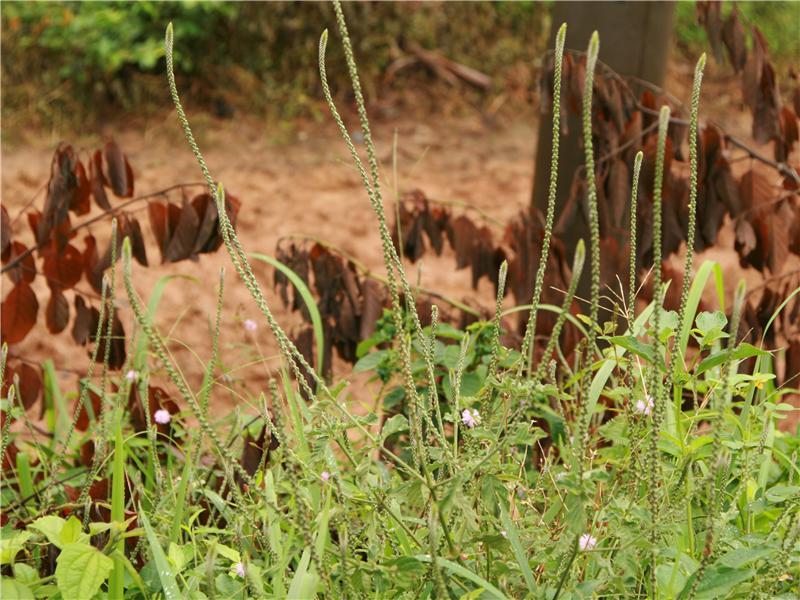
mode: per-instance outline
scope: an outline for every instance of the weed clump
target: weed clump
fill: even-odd
[[[56,482],[77,449],[70,436],[30,447],[51,484],[42,503],[19,454],[14,477],[3,489],[4,515],[13,520],[2,528],[3,593],[30,597],[52,591],[64,597],[206,597],[567,598],[623,596],[657,598],[790,597],[795,588],[800,530],[796,461],[800,437],[777,432],[785,390],[771,387],[771,353],[737,339],[745,287],[738,286],[730,319],[723,311],[698,312],[699,299],[715,266],[707,262],[681,291],[680,313],[663,310],[659,217],[669,110],[660,115],[655,181],[653,302],[636,312],[634,259],[621,334],[599,318],[600,246],[591,131],[592,75],[600,50],[599,38],[593,35],[587,53],[583,124],[591,233],[588,250],[592,282],[588,316],[570,313],[587,252],[582,241],[575,250],[569,287],[544,352],[535,365],[531,346],[550,243],[543,244],[522,349],[501,344],[501,320],[507,264],[500,267],[494,318],[459,329],[440,322],[434,305],[430,325],[424,326],[386,220],[377,157],[341,4],[333,3],[364,136],[366,167],[336,109],[325,71],[326,30],[319,41],[319,64],[325,97],[359,172],[377,221],[391,301],[354,370],[371,372],[382,383],[377,412],[357,412],[347,400],[347,383],[332,384],[312,365],[273,316],[252,269],[251,259],[268,261],[290,278],[311,315],[319,314],[305,283],[273,258],[246,253],[226,213],[224,186],[214,180],[193,137],[172,73],[172,25],[165,33],[169,84],[181,124],[218,209],[221,233],[230,259],[279,344],[281,362],[267,391],[250,401],[256,416],[211,414],[210,397],[223,384],[218,337],[223,324],[223,272],[205,377],[199,391],[191,390],[134,286],[130,241],[122,243],[123,283],[143,341],[132,361],[136,376],[111,384],[105,374],[101,391],[105,407],[96,443],[109,445],[110,461],[98,450],[77,503]],[[180,419],[143,401],[146,431],[129,433],[125,400],[135,387],[146,400],[148,369],[163,368],[190,413]],[[567,322],[584,335],[570,361],[559,348],[559,334]],[[637,154],[633,171],[631,239],[635,240],[637,191],[643,154]],[[699,60],[692,99],[691,132],[696,132],[703,63]],[[554,110],[552,182],[557,171],[559,116]],[[551,184],[545,241],[552,232],[556,188]],[[697,182],[696,134],[689,135],[693,187]],[[562,58],[567,29],[563,25],[556,40],[556,73]],[[21,416],[12,385],[4,403]],[[314,327],[315,345],[323,347],[325,329]],[[744,359],[755,359],[753,372],[739,371]],[[110,495],[93,491],[103,480],[110,489]],[[553,96],[558,103],[561,81],[555,76]],[[2,450],[12,434],[4,423]]]

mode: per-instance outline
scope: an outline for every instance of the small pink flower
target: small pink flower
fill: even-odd
[[[250,319],[246,319],[243,324],[245,329],[249,332],[255,332],[257,329],[257,324],[254,320]]]
[[[320,476],[323,482],[328,482],[328,481],[330,478],[330,473],[327,471],[323,471]]]
[[[597,539],[591,535],[585,532],[579,539],[579,547],[581,551],[586,551],[594,549],[597,543]]]
[[[165,409],[158,409],[154,414],[154,419],[156,423],[163,425],[170,423],[171,419],[171,414]]]
[[[237,562],[233,567],[233,569],[236,575],[240,578],[244,578],[245,576],[245,568],[243,563],[241,562]]]
[[[651,395],[646,396],[646,401],[641,399],[636,402],[635,408],[636,412],[646,415],[650,415],[654,406],[654,401]]]
[[[137,372],[132,369],[127,372],[125,376],[128,381],[133,383],[137,380],[138,376]]]
[[[481,419],[480,415],[478,411],[474,409],[471,411],[465,408],[462,412],[461,417],[462,423],[469,428],[473,428],[479,424]]]

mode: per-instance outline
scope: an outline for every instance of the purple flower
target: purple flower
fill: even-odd
[[[137,372],[132,369],[127,372],[125,376],[128,381],[133,383],[137,380],[138,376]]]
[[[323,471],[320,476],[323,482],[327,482],[330,478],[330,473],[327,471]]]
[[[579,539],[579,547],[581,551],[586,551],[594,549],[597,543],[597,539],[588,533],[584,533]]]
[[[242,562],[238,562],[233,565],[233,570],[238,577],[240,578],[244,578],[245,576],[245,568],[243,563]]]
[[[250,319],[246,319],[243,324],[245,329],[249,332],[255,332],[257,329],[257,324],[254,320]]]
[[[465,408],[462,412],[461,417],[462,423],[469,428],[473,428],[480,423],[481,416],[478,411],[474,409],[471,411]]]
[[[650,415],[654,406],[654,401],[652,396],[648,395],[645,400],[640,399],[636,403],[635,408],[636,412],[646,415]]]
[[[167,410],[162,408],[155,411],[154,415],[154,419],[156,423],[163,425],[170,423],[171,419],[171,414]]]

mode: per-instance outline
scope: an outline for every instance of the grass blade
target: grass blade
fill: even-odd
[[[508,596],[504,594],[497,588],[483,578],[455,562],[437,556],[436,561],[439,566],[448,570],[452,573],[470,581],[481,587],[487,592],[491,594],[493,599],[502,600],[509,600]],[[413,557],[424,563],[432,563],[431,555],[418,555]]]
[[[527,559],[527,555],[521,544],[516,526],[508,513],[507,509],[501,504],[500,506],[502,522],[515,557],[525,579],[529,593],[535,596],[537,585]]]
[[[140,507],[138,516],[142,523],[151,551],[162,587],[163,592],[166,600],[180,600],[182,596],[178,587],[176,577],[168,560],[160,544],[157,536],[150,523],[144,510]]]
[[[124,471],[125,457],[125,451],[122,433],[122,409],[116,410],[115,425],[114,453],[112,477],[111,521],[122,525],[125,519],[124,509],[125,505],[125,475]],[[124,575],[125,571],[124,556],[125,541],[121,538],[117,543],[117,552],[113,558],[114,566],[109,579],[109,598],[124,598]]]
[[[266,263],[278,270],[287,277],[298,292],[307,308],[311,319],[316,343],[317,356],[316,359],[316,369],[319,375],[322,376],[324,349],[324,336],[321,316],[317,305],[311,292],[303,280],[292,270],[289,267],[272,257],[261,253],[251,253],[250,256],[255,259]]]

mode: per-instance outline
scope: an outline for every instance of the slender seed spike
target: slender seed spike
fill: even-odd
[[[681,294],[678,323],[682,325],[689,292],[694,254],[696,222],[696,212],[698,181],[698,150],[697,146],[698,126],[698,113],[701,87],[706,58],[705,52],[697,62],[694,78],[691,100],[689,134],[690,174],[688,219],[687,234],[687,246]]]
[[[628,310],[630,315],[629,319],[632,326],[635,315],[636,270],[637,217],[638,203],[638,191],[641,168],[643,160],[643,152],[640,150],[636,155],[634,161],[630,212],[629,273]]]
[[[600,239],[599,222],[592,136],[592,102],[594,75],[599,49],[599,35],[594,31],[588,47],[582,106],[582,123],[584,144],[591,250],[591,285],[590,324],[587,337],[587,364],[591,364],[596,341],[596,328],[599,323],[600,267]],[[590,415],[587,407],[591,381],[591,372],[584,374],[579,406],[576,418],[578,429],[578,439],[577,448],[579,469],[583,469],[583,461],[588,435]]]
[[[531,307],[520,354],[522,359],[517,372],[521,375],[524,366],[531,372],[533,353],[533,341],[535,334],[538,306],[540,300],[550,249],[550,244],[553,227],[557,192],[561,102],[560,98],[563,57],[567,27],[565,22],[559,29],[557,34],[554,61],[554,67],[552,137],[550,175],[548,194],[548,199],[544,233],[531,303]]]
[[[492,350],[489,371],[490,375],[494,376],[497,370],[499,355],[502,304],[505,293],[505,289],[508,267],[507,261],[504,260],[499,268],[494,324],[495,329],[493,337]]]
[[[660,328],[660,319],[662,296],[662,224],[663,184],[665,177],[665,154],[669,123],[671,112],[669,106],[664,105],[661,109],[659,117],[656,163],[653,197],[653,298],[655,304],[653,314],[653,324],[655,333],[653,341],[656,357],[660,356],[659,348],[660,342],[658,335]],[[663,387],[661,377],[658,369],[652,369],[653,381],[651,387],[654,399],[653,420],[656,432],[660,427],[664,410],[662,394]]]
[[[559,340],[561,330],[565,322],[577,290],[578,283],[580,279],[585,262],[585,245],[583,239],[580,239],[577,244],[573,261],[571,278],[569,288],[553,329],[551,330],[547,345],[538,366],[534,380],[537,383],[542,381],[546,375],[549,358],[554,351]],[[551,379],[555,380],[555,376]]]
[[[635,320],[636,279],[636,271],[637,255],[636,251],[637,237],[637,227],[638,193],[640,173],[643,160],[643,152],[640,150],[635,157],[633,171],[630,212],[629,271],[629,286],[627,300],[627,310],[629,330],[633,332],[633,324]],[[627,377],[630,386],[632,390],[634,386],[634,368],[633,361],[629,359],[627,369]]]
[[[596,61],[599,54],[599,34],[596,29],[591,36],[588,51],[588,57],[592,62]],[[594,65],[591,66],[594,68]]]

